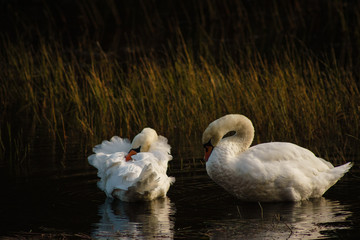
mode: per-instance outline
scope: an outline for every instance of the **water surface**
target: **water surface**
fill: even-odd
[[[0,178],[2,192],[0,212],[1,220],[0,238],[18,238],[23,237],[36,239],[41,237],[50,238],[81,238],[154,239],[303,239],[325,239],[329,238],[354,239],[360,237],[360,171],[356,166],[321,198],[297,203],[245,203],[234,198],[213,182],[207,175],[204,169],[194,169],[190,171],[169,170],[169,175],[176,177],[176,181],[169,191],[167,198],[145,203],[127,203],[107,198],[96,186],[97,179],[96,170],[87,164],[86,156],[69,152],[64,156],[57,155],[56,151],[41,151],[37,159],[33,157],[24,165],[15,171],[4,160],[0,168]],[[175,156],[173,161],[179,161]]]

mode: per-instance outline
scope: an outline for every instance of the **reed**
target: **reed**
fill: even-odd
[[[31,118],[39,125],[46,125],[50,132],[66,144],[66,137],[74,132],[87,137],[90,145],[115,135],[132,138],[142,127],[150,126],[169,139],[177,139],[173,150],[184,159],[189,159],[189,165],[196,165],[192,160],[194,156],[200,159],[202,152],[200,141],[202,132],[211,121],[227,113],[242,113],[253,121],[256,131],[255,143],[270,141],[291,141],[307,147],[321,155],[334,153],[349,154],[359,154],[354,146],[359,146],[360,99],[358,80],[359,76],[352,53],[354,49],[350,47],[338,51],[333,47],[319,55],[315,53],[298,38],[285,37],[269,49],[264,41],[259,42],[254,39],[256,33],[250,33],[252,25],[249,21],[238,30],[248,37],[241,40],[235,37],[240,45],[234,45],[222,40],[215,42],[211,40],[218,29],[208,30],[206,23],[209,18],[218,16],[215,2],[208,1],[198,8],[206,11],[193,21],[197,23],[198,37],[192,41],[173,18],[171,30],[173,40],[161,45],[162,51],[149,51],[147,44],[141,39],[131,35],[127,43],[129,50],[121,53],[121,57],[103,49],[102,44],[82,39],[70,45],[61,40],[50,41],[39,33],[37,45],[30,44],[18,35],[18,41],[13,41],[6,35],[2,35],[0,55],[2,69],[0,77],[0,94],[2,122],[9,124],[14,116],[23,116],[24,120]],[[306,26],[300,9],[295,8],[282,18],[275,14],[270,16],[278,33],[286,26],[295,26],[295,17]],[[87,24],[103,24],[91,3],[86,7],[81,8],[88,17]],[[243,12],[242,8],[236,8],[242,19],[255,19],[258,23],[266,21],[267,16],[261,13]],[[346,32],[349,25],[339,7],[340,28]],[[146,25],[151,35],[155,30],[154,20],[147,18]],[[225,31],[219,35],[228,35],[227,23],[220,19]],[[221,9],[231,8],[227,0]],[[354,32],[360,33],[358,21]],[[158,19],[157,26],[166,24]],[[120,17],[114,8],[114,17]],[[0,147],[5,150],[3,138]],[[269,33],[270,38],[275,36]],[[182,159],[181,166],[185,164]]]

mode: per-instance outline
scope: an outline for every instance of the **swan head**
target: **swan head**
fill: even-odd
[[[202,143],[205,149],[205,153],[204,160],[207,161],[211,154],[213,150],[219,143],[222,139],[226,133],[233,131],[237,132],[231,137],[234,141],[238,141],[240,145],[241,143],[241,148],[244,149],[248,148],[251,144],[254,136],[254,128],[251,121],[246,117],[242,115],[238,114],[228,114],[210,123],[203,133],[202,139]]]
[[[203,144],[205,151],[204,160],[207,161],[211,154],[214,147],[211,142],[211,138],[207,143]]]
[[[132,142],[130,151],[128,153],[125,158],[127,162],[128,161],[132,159],[132,156],[140,152],[145,152],[149,151],[151,144],[157,140],[158,136],[155,130],[151,128],[144,128],[139,134],[135,136]]]
[[[205,130],[203,133],[202,139],[202,143],[205,150],[204,160],[207,161],[211,154],[214,148],[219,142],[223,136],[220,132],[221,126],[219,120],[220,119],[218,119],[209,124],[209,125]]]

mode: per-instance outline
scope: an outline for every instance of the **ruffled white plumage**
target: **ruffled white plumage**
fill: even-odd
[[[320,197],[332,186],[351,168],[352,164],[348,163],[334,168],[332,164],[322,159],[315,156],[311,151],[291,143],[279,142],[264,143],[247,148],[253,137],[250,130],[246,132],[251,136],[244,136],[237,134],[234,136],[221,139],[214,148],[206,164],[206,168],[209,176],[217,183],[229,192],[242,200],[249,201],[298,201],[313,198]],[[227,124],[232,123],[242,127],[246,126],[250,128],[251,124],[242,115],[241,120],[237,120],[235,114],[228,118]],[[215,132],[217,128],[221,128],[222,123],[226,121],[226,115],[222,120],[218,126],[216,122],[212,126],[211,132]],[[235,121],[246,121],[243,125]],[[245,132],[240,129],[231,129],[236,131]],[[202,142],[207,143],[207,137]]]
[[[170,154],[170,147],[165,137],[158,136],[156,141],[152,142],[148,151],[138,153],[132,156],[133,160],[126,162],[125,157],[131,147],[129,140],[118,137],[114,137],[109,141],[103,141],[102,144],[95,146],[93,150],[95,154],[91,155],[88,159],[89,163],[98,169],[98,176],[100,179],[98,182],[98,187],[105,192],[108,197],[116,197],[123,201],[148,201],[160,197],[165,197],[170,185],[174,182],[174,178],[168,177],[166,174],[168,163],[172,158]]]

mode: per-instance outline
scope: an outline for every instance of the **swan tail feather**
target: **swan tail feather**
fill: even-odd
[[[353,163],[352,162],[348,162],[348,163],[341,165],[330,170],[332,174],[333,174],[335,178],[340,179],[344,174],[348,172],[353,165]]]
[[[323,193],[332,186],[341,178],[345,175],[344,174],[348,172],[353,165],[353,163],[349,162],[347,163],[330,169],[324,174],[320,176],[320,179],[327,180],[328,184],[327,186],[322,186],[325,187],[325,188],[320,191]],[[320,184],[319,186],[321,186]]]

